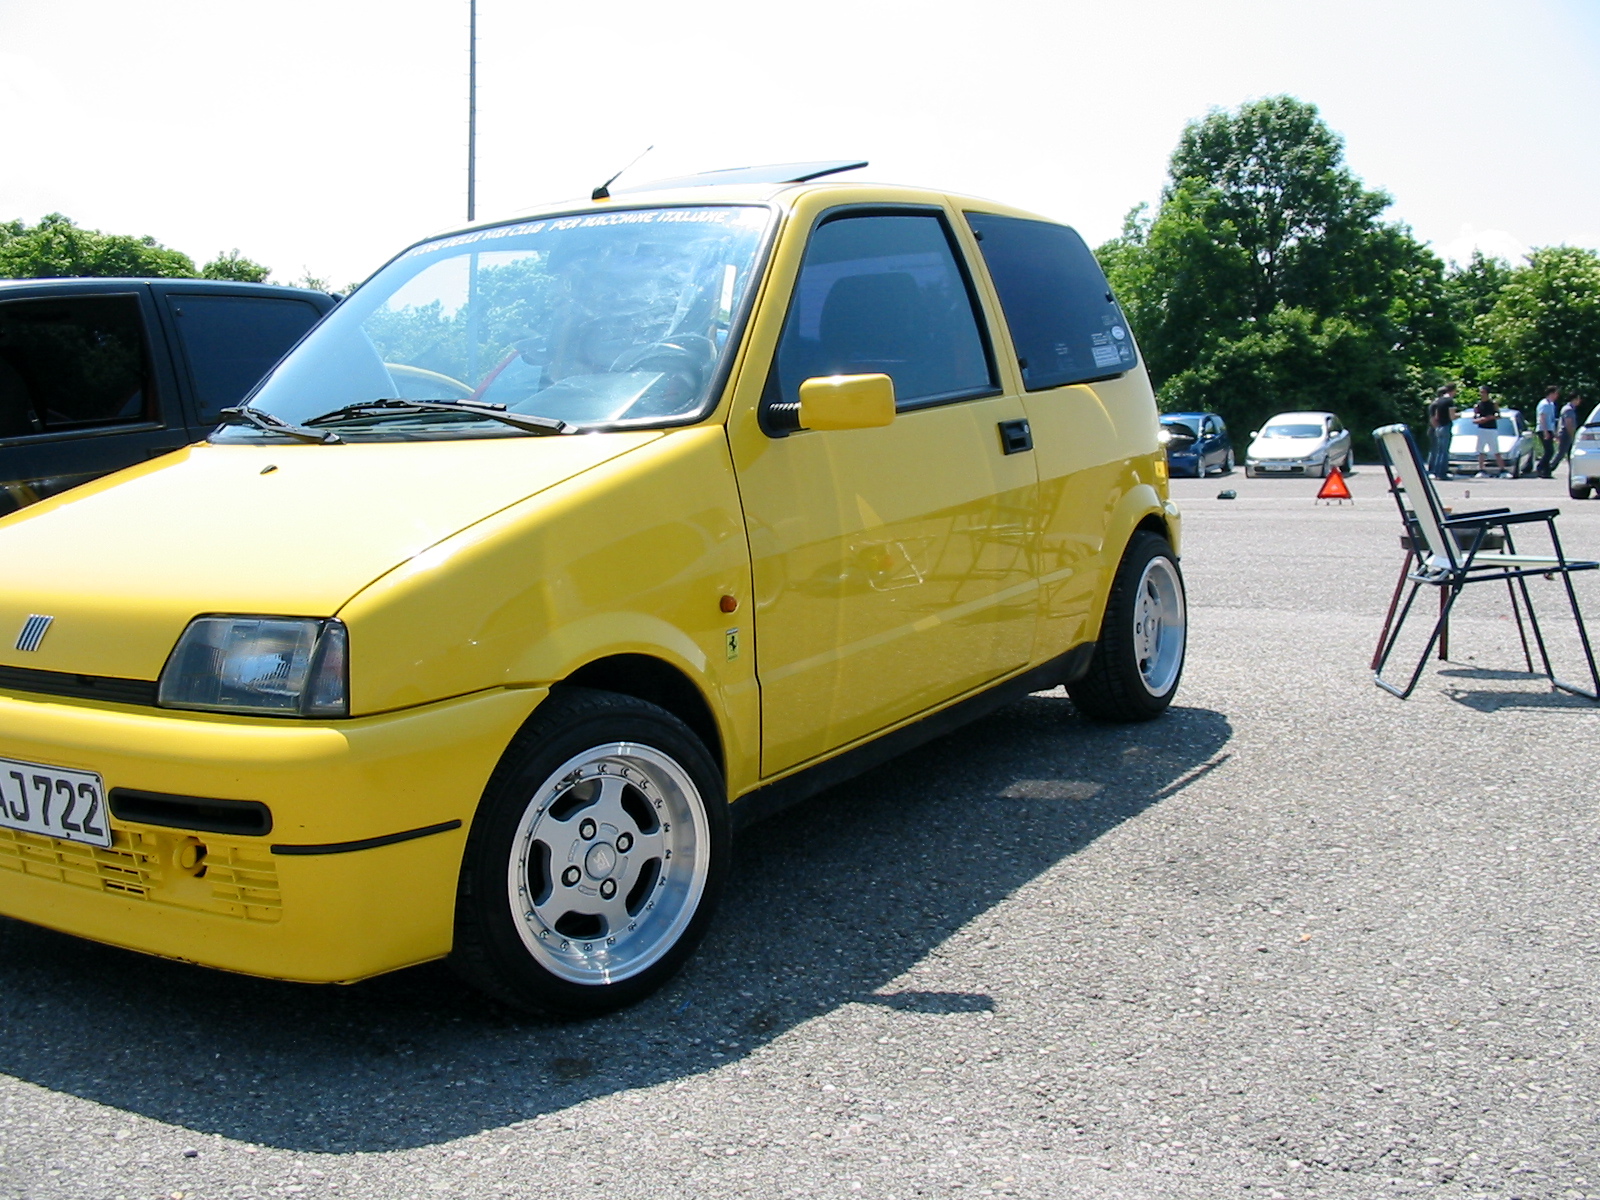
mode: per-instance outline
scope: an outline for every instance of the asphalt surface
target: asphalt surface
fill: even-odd
[[[436,965],[341,989],[275,984],[171,964],[0,921],[0,1196],[86,1198],[341,1197],[1177,1197],[1600,1196],[1596,989],[1600,967],[1600,908],[1595,895],[1597,711],[1526,676],[1502,592],[1469,590],[1452,629],[1452,662],[1431,665],[1408,703],[1373,688],[1367,664],[1400,561],[1397,519],[1374,468],[1353,477],[1354,505],[1316,506],[1307,480],[1180,480],[1193,633],[1179,703],[1160,722],[1131,728],[1086,724],[1062,696],[1038,695],[749,832],[722,915],[686,973],[651,1001],[615,1017],[572,1025],[523,1021],[477,998]],[[1600,556],[1600,502],[1570,502],[1560,482],[1487,480],[1448,486],[1457,507],[1559,505],[1568,553]],[[1585,611],[1599,614],[1600,578],[1581,583]],[[1565,634],[1547,584],[1547,628]]]

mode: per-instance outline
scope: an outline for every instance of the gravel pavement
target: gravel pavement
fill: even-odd
[[[1432,665],[1404,704],[1372,687],[1367,664],[1399,564],[1398,521],[1373,467],[1353,476],[1354,505],[1317,506],[1308,480],[1180,480],[1192,622],[1189,667],[1174,710],[1146,727],[1089,725],[1057,694],[1034,696],[747,833],[724,909],[697,958],[665,992],[627,1013],[582,1024],[525,1022],[482,1001],[434,964],[343,989],[276,984],[167,963],[0,920],[0,1196],[209,1200],[227,1197],[985,1197],[1600,1197],[1599,911],[1594,888],[1600,729],[1595,708],[1521,675],[1516,633],[1492,587],[1467,592],[1454,627],[1452,662]],[[1600,504],[1569,501],[1560,482],[1493,480],[1448,484],[1452,504],[1560,505],[1568,552],[1600,556]],[[1580,585],[1586,612],[1600,616],[1600,578]]]

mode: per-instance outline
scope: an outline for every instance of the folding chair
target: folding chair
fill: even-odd
[[[1572,560],[1565,557],[1555,526],[1558,508],[1514,512],[1500,509],[1446,516],[1409,428],[1397,424],[1373,430],[1390,486],[1413,546],[1413,558],[1406,576],[1412,585],[1399,615],[1387,632],[1373,666],[1375,684],[1402,699],[1410,696],[1462,590],[1471,583],[1505,581],[1530,675],[1536,674],[1526,633],[1530,628],[1543,665],[1543,674],[1554,688],[1593,700],[1600,700],[1600,673],[1571,581],[1572,572],[1600,569],[1600,562]],[[1560,575],[1584,651],[1592,685],[1588,689],[1556,679],[1526,583],[1527,577]],[[1440,589],[1439,614],[1428,641],[1408,681],[1401,688],[1382,676],[1419,591],[1424,585]],[[1529,556],[1516,551],[1512,526],[1545,523],[1555,555]],[[1497,530],[1503,538],[1503,548],[1491,551],[1485,545]]]

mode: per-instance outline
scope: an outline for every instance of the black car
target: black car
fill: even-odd
[[[1188,476],[1203,477],[1215,470],[1222,474],[1231,474],[1235,465],[1234,451],[1223,419],[1215,413],[1186,412],[1182,413],[1163,413],[1160,417],[1161,428],[1160,437],[1165,446],[1171,476]]]
[[[203,438],[218,422],[221,408],[235,405],[337,300],[324,292],[267,285],[183,279],[98,279],[0,280],[0,514]]]

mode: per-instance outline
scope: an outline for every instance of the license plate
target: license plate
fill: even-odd
[[[0,826],[101,847],[111,846],[102,778],[96,773],[0,758]]]
[[[1289,465],[1279,464],[1262,464],[1261,469],[1265,471],[1281,472],[1290,470]]]

